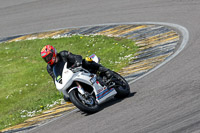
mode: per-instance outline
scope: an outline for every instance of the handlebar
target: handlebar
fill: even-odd
[[[74,73],[81,71],[83,71],[89,73],[89,71],[85,69],[80,66],[78,67],[73,67],[67,68],[70,70]]]

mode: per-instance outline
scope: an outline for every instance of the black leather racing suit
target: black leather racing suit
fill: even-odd
[[[69,67],[82,65],[82,67],[88,70],[93,73],[96,73],[97,71],[108,74],[109,76],[109,69],[108,69],[97,63],[93,61],[91,61],[89,62],[84,59],[82,59],[82,56],[73,54],[68,51],[62,51],[57,54],[58,60],[59,61],[63,61],[68,63],[67,65],[68,69]],[[53,73],[53,64],[52,66],[48,64],[47,67],[47,71],[51,77],[52,77],[54,81],[55,79],[55,77]]]

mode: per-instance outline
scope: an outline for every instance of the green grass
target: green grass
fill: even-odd
[[[22,122],[32,115],[35,114],[40,113],[43,109],[47,109],[49,105],[54,103],[54,101],[63,98],[62,94],[59,94],[54,85],[51,78],[48,74],[46,70],[46,64],[40,56],[40,52],[43,47],[48,44],[54,45],[58,52],[64,50],[68,50],[74,54],[78,54],[84,57],[88,56],[94,53],[101,58],[101,64],[113,70],[118,71],[123,67],[128,65],[129,61],[134,55],[138,48],[135,45],[133,41],[127,39],[121,38],[117,38],[102,36],[82,36],[74,35],[74,36],[65,38],[53,39],[42,39],[30,40],[8,43],[0,43],[0,78],[1,76],[0,85],[0,129],[2,129]]]

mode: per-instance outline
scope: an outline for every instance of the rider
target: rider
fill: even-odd
[[[82,67],[88,70],[93,73],[96,73],[98,70],[100,73],[104,73],[108,79],[111,75],[111,71],[110,70],[95,62],[91,60],[82,59],[82,56],[73,54],[70,52],[65,50],[58,53],[54,47],[50,45],[45,45],[41,51],[41,55],[43,59],[44,59],[47,64],[47,71],[51,77],[55,80],[55,77],[53,73],[53,66],[60,61],[62,61],[67,62],[67,66],[68,68],[73,67],[77,67],[82,65]]]

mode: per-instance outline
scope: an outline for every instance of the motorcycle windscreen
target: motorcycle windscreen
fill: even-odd
[[[55,80],[59,83],[62,83],[62,74],[65,63],[66,62],[60,61],[54,65],[53,68],[53,72],[55,76]]]

